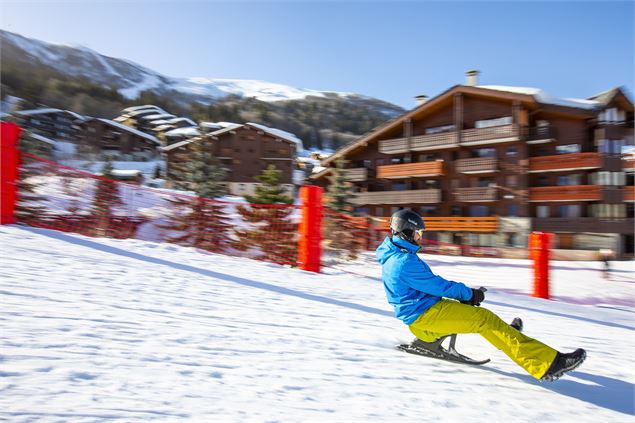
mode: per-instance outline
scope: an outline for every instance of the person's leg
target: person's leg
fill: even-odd
[[[555,359],[557,351],[535,339],[528,337],[510,326],[495,314],[487,309],[463,304],[459,302],[450,300],[441,300],[420,316],[409,328],[416,337],[426,342],[430,342],[439,337],[454,333],[478,333],[494,346],[502,351],[534,377],[540,379],[546,372]]]

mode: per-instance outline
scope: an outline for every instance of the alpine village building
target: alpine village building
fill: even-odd
[[[538,89],[515,87],[477,85],[478,71],[468,71],[466,85],[456,85],[428,101],[421,95],[417,107],[343,147],[321,162],[327,168],[311,176],[313,183],[324,186],[338,159],[344,159],[344,171],[355,192],[352,201],[357,215],[367,216],[386,229],[390,214],[401,208],[413,208],[425,217],[428,239],[457,245],[479,247],[526,247],[529,231],[545,231],[554,233],[555,250],[570,250],[566,258],[595,259],[600,249],[610,249],[616,257],[633,257],[634,242],[634,178],[635,162],[632,155],[622,154],[624,145],[633,145],[633,103],[619,87],[584,100],[553,98]]]
[[[291,196],[294,191],[294,180],[295,158],[302,145],[300,140],[292,134],[283,131],[250,122],[243,124],[229,124],[225,127],[203,135],[165,146],[161,148],[166,157],[168,181],[172,179],[172,171],[177,163],[183,163],[189,161],[196,143],[208,143],[211,152],[227,170],[227,189],[230,194],[239,196],[255,194],[255,187],[260,183],[254,178],[261,174],[269,165],[273,165],[281,172],[280,183]]]

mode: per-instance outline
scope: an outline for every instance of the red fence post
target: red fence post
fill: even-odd
[[[532,232],[530,235],[530,253],[533,261],[534,273],[534,287],[533,296],[539,298],[549,299],[549,257],[551,242],[553,234],[541,232]]]
[[[16,124],[9,122],[0,122],[0,224],[12,224],[16,222],[15,215],[15,207],[17,199],[17,185],[19,161],[17,146],[21,128]]]
[[[323,188],[316,186],[304,186],[300,188],[300,196],[302,204],[301,209],[301,221],[299,226],[298,261],[299,267],[303,270],[316,272],[320,272],[321,245],[320,247],[321,239],[322,203],[322,196]]]

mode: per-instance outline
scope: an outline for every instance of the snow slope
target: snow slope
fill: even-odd
[[[491,357],[492,362],[478,369],[404,354],[392,349],[395,343],[412,339],[406,327],[393,317],[369,254],[347,269],[368,271],[367,277],[329,268],[319,275],[271,264],[198,252],[190,248],[130,240],[98,239],[18,226],[0,226],[0,418],[12,421],[188,421],[215,422],[400,421],[633,422],[634,408],[634,307],[604,307],[543,300],[508,293],[502,288],[519,289],[523,278],[493,279],[486,305],[507,320],[518,315],[524,319],[526,333],[564,351],[584,346],[589,357],[579,370],[554,383],[538,383],[477,335],[460,337],[457,347],[475,358]],[[560,280],[578,280],[576,289],[563,288],[563,296],[586,296],[594,277],[585,278],[574,266],[562,266]],[[633,298],[633,269],[625,266],[618,269],[627,286],[612,295]],[[607,292],[611,291],[611,282],[600,280]],[[474,263],[456,263],[467,268]]]

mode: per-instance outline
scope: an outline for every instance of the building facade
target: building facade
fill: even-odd
[[[431,238],[454,244],[497,247],[525,245],[529,231],[547,231],[556,233],[555,247],[559,249],[594,250],[608,247],[621,256],[633,255],[633,178],[632,161],[624,160],[624,146],[633,144],[633,103],[619,87],[588,99],[562,99],[550,97],[538,89],[476,85],[476,75],[471,73],[467,85],[457,85],[344,147],[321,163],[328,168],[311,177],[315,184],[324,185],[338,157],[346,160],[345,172],[354,187],[356,212],[385,221],[395,210],[412,207],[425,217]]]
[[[160,141],[153,136],[111,120],[98,118],[91,118],[81,123],[77,154],[84,160],[101,160],[108,155],[112,160],[129,161],[146,161],[155,160],[160,157]]]
[[[83,121],[84,117],[76,113],[70,111],[52,108],[42,108],[30,110],[22,110],[14,113],[17,119],[17,123],[21,126],[42,137],[44,137],[54,142],[58,141],[75,143],[79,128],[79,124]]]
[[[200,136],[166,146],[161,149],[166,156],[168,180],[174,179],[171,170],[175,168],[175,163],[181,163],[189,161],[196,143],[205,143],[212,153],[222,164],[227,170],[227,188],[229,194],[241,196],[254,194],[255,187],[259,184],[255,177],[260,175],[269,165],[274,165],[281,173],[280,182],[290,195],[294,193],[293,173],[299,140],[292,136],[286,136],[279,133],[274,129],[251,123],[244,124],[233,124],[219,130]]]

